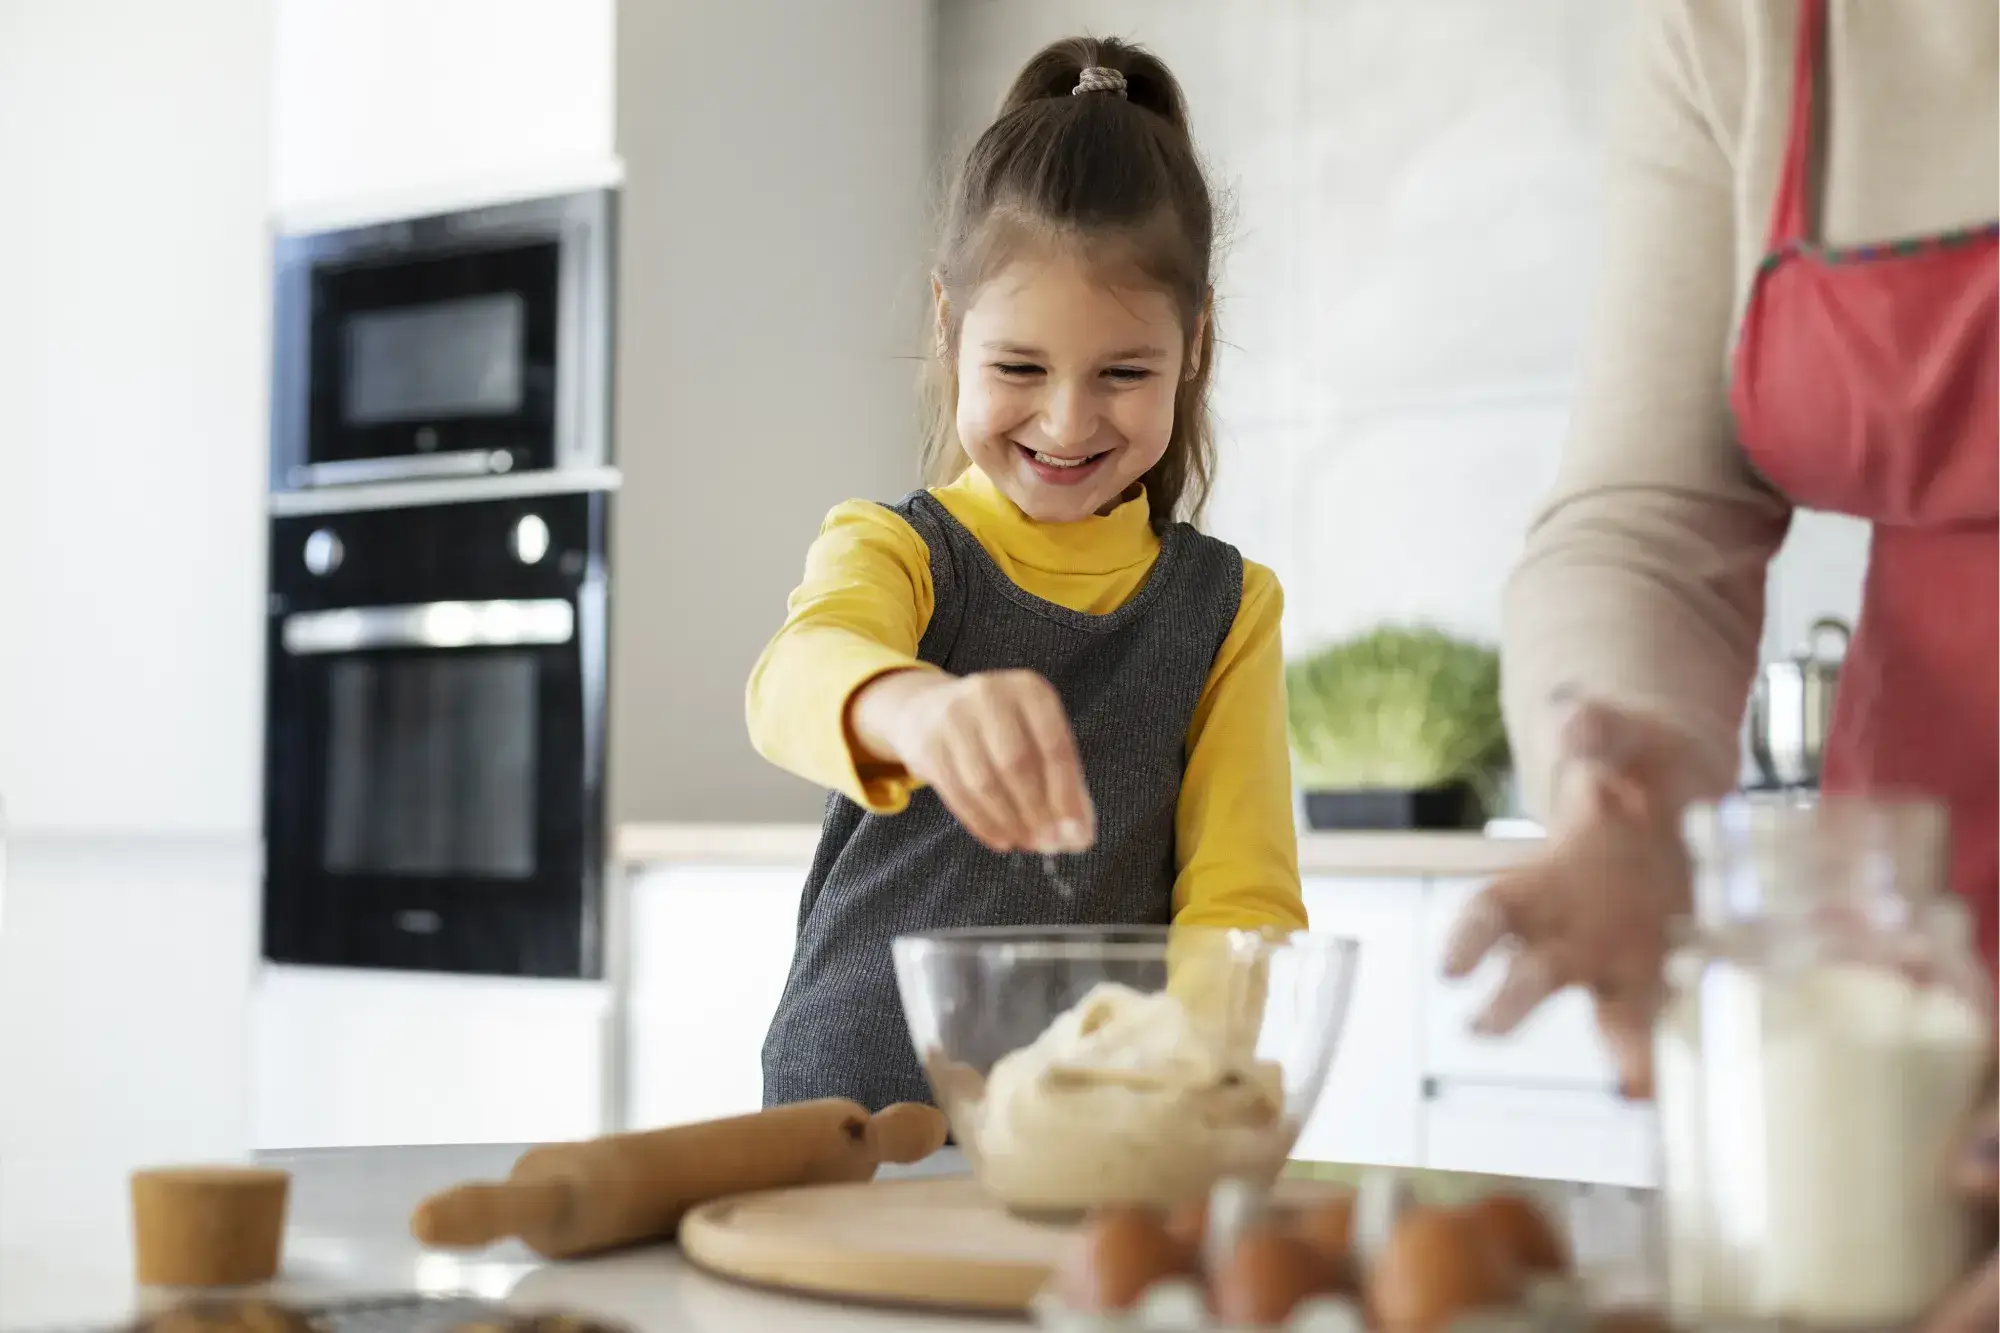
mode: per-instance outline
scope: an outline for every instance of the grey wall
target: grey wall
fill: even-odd
[[[743,684],[760,648],[776,627],[823,513],[845,497],[894,498],[917,482],[916,354],[921,346],[929,187],[931,5],[928,0],[846,0],[834,5],[789,0],[629,0],[618,7],[617,140],[626,167],[615,426],[627,483],[614,517],[613,818],[742,821],[817,817],[822,794],[766,765],[748,746],[742,712]]]

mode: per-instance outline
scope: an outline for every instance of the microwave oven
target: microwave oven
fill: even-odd
[[[611,464],[609,441],[615,194],[596,190],[283,238],[276,242],[271,473],[272,493],[308,491],[346,485],[604,468]]]

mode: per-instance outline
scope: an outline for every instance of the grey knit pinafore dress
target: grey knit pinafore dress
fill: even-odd
[[[826,806],[820,842],[803,892],[793,966],[762,1051],[764,1100],[767,1106],[838,1095],[875,1110],[899,1101],[932,1101],[905,1023],[892,965],[891,940],[908,932],[964,927],[1170,923],[1176,872],[1176,815],[1192,715],[1241,602],[1243,565],[1236,549],[1180,523],[1167,528],[1145,586],[1109,615],[1079,613],[1029,594],[1007,578],[976,539],[930,493],[918,492],[890,508],[907,520],[928,547],[935,606],[917,656],[954,674],[1025,668],[1040,672],[1056,687],[1073,726],[1097,817],[1097,843],[1089,853],[1063,859],[1068,896],[1049,884],[1037,857],[992,854],[966,832],[929,788],[918,790],[903,813],[878,817],[836,792]]]

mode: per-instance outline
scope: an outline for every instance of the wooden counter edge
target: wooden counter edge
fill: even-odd
[[[1497,873],[1513,865],[1540,845],[1534,837],[1495,837],[1475,832],[1369,832],[1365,833],[1306,833],[1300,837],[1300,869],[1305,876],[1378,877],[1474,877]],[[667,864],[742,866],[804,866],[810,862],[821,830],[814,824],[716,824],[628,823],[615,829],[615,857],[620,865],[636,868]]]

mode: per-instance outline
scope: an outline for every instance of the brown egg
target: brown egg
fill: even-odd
[[[1368,1278],[1368,1302],[1380,1325],[1397,1333],[1424,1333],[1443,1328],[1459,1315],[1509,1304],[1519,1296],[1519,1272],[1482,1226],[1463,1210],[1417,1206],[1402,1213]]]
[[[1297,1304],[1320,1289],[1324,1261],[1302,1238],[1268,1224],[1249,1229],[1238,1239],[1234,1251],[1211,1278],[1211,1302],[1216,1316],[1226,1324],[1262,1327],[1277,1324],[1287,1319]]]
[[[1206,1201],[1196,1200],[1178,1205],[1168,1212],[1165,1221],[1167,1232],[1177,1248],[1182,1270],[1190,1275],[1199,1273],[1202,1260],[1202,1248],[1206,1238],[1208,1211]]]
[[[1469,1227],[1475,1239],[1475,1247],[1481,1257],[1481,1261],[1492,1282],[1500,1292],[1500,1301],[1511,1304],[1518,1301],[1525,1295],[1528,1272],[1515,1258],[1509,1247],[1496,1238],[1492,1231],[1461,1207],[1457,1212]]]
[[[1355,1201],[1351,1194],[1343,1194],[1304,1208],[1297,1215],[1293,1231],[1317,1254],[1322,1266],[1321,1290],[1351,1293],[1357,1289],[1353,1250],[1353,1221]]]
[[[1158,1216],[1143,1209],[1108,1209],[1092,1215],[1086,1222],[1060,1282],[1068,1303],[1081,1310],[1105,1312],[1129,1310],[1155,1281],[1180,1271],[1180,1251]]]
[[[1560,1274],[1568,1271],[1570,1264],[1567,1244],[1537,1205],[1525,1196],[1501,1193],[1485,1197],[1464,1209],[1523,1273]]]

